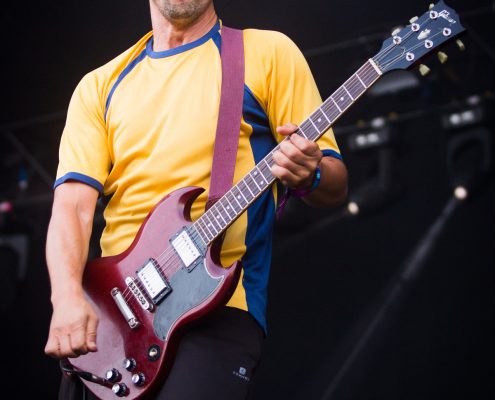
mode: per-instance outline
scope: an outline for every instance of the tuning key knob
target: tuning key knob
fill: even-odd
[[[448,59],[448,55],[445,53],[441,51],[440,50],[437,54],[437,56],[441,64],[444,64]]]
[[[423,76],[425,76],[429,74],[430,72],[430,68],[424,64],[420,64],[419,69],[420,74]]]
[[[465,50],[465,46],[463,42],[459,39],[458,39],[455,41],[457,46],[460,51],[464,51]]]
[[[434,3],[430,3],[429,8],[430,11],[433,7],[434,9],[435,4]]]
[[[398,27],[394,29],[391,33],[392,36],[396,36],[401,30],[401,29],[402,28]]]
[[[418,16],[416,16],[412,17],[409,21],[409,23],[413,24],[414,23],[418,20]]]

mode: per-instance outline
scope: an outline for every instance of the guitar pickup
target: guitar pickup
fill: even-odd
[[[144,266],[137,271],[137,275],[153,304],[157,304],[167,296],[172,291],[171,287],[159,268],[159,264],[154,259],[150,258]]]
[[[187,271],[190,272],[202,261],[204,255],[204,251],[196,242],[187,228],[184,228],[175,235],[170,241],[171,245],[180,259]]]

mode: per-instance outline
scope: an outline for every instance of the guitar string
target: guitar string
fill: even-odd
[[[175,251],[170,245],[167,249],[155,258],[158,265],[158,268],[167,278],[171,276],[170,272],[175,272],[182,267],[182,263]],[[355,75],[360,73],[362,81],[367,81],[377,73],[369,63],[366,63],[330,96],[331,97],[345,86],[348,90],[352,92],[359,86],[363,89],[367,89],[369,87],[363,88],[361,83],[356,79],[349,85],[348,83],[353,79]],[[343,114],[353,103],[353,100],[342,112],[338,112],[336,106],[331,109],[323,111],[324,102],[316,112],[320,111],[331,120],[332,125],[336,120],[333,115],[328,115],[330,110],[337,117]],[[273,152],[277,150],[278,146],[266,155],[264,159],[266,162],[262,164],[260,169],[263,175],[269,169],[267,160],[273,155]],[[128,286],[122,293],[126,301],[133,297],[133,291]],[[191,236],[193,240],[199,238],[203,239],[195,225],[199,222],[197,221],[191,225],[194,225],[194,229]],[[212,222],[215,219],[209,215],[203,216],[218,205],[218,201],[213,207],[200,217],[209,219],[212,227],[214,226]],[[245,181],[245,178],[255,169],[253,168],[242,180],[227,192],[233,195],[233,189],[235,188],[242,193],[238,186],[241,181]],[[139,279],[134,279],[135,284],[142,290],[143,286]],[[244,199],[246,200],[246,205],[249,205],[253,200]],[[241,214],[242,208],[236,216],[237,217]],[[308,118],[300,125],[302,125],[310,119]],[[329,129],[331,125],[329,125],[323,132]],[[219,231],[215,236],[216,236],[226,228]],[[377,77],[371,80],[372,83]],[[175,258],[174,262],[170,262],[170,261]],[[248,187],[248,182],[244,184]],[[271,186],[267,183],[266,187]],[[236,219],[235,218],[231,220],[231,222]]]
[[[170,272],[175,272],[182,267],[182,263],[173,249],[170,245],[166,250],[156,257],[156,261],[158,265],[158,269],[166,276],[168,276]],[[360,78],[365,81],[373,75],[377,71],[373,71],[373,67],[366,63],[330,96],[329,99],[338,92],[344,89],[351,93],[355,89],[360,86],[362,90],[364,85],[355,78],[360,72],[361,74]],[[224,215],[218,208],[219,201],[226,197],[228,201],[227,194],[235,196],[231,188],[209,211],[216,207],[217,217],[218,221],[220,215],[226,224],[222,229],[221,223],[216,222],[221,229],[215,234],[211,240],[206,237],[211,242],[204,245],[210,244],[216,236],[225,230],[227,226],[236,220],[247,206],[254,201],[257,196],[256,195],[250,200],[246,199],[246,207],[242,207],[240,211],[235,211],[235,217],[231,219],[227,211],[225,214],[225,205],[224,208]],[[260,162],[249,172],[243,177],[239,183],[235,185],[238,191],[242,193],[238,185],[242,181],[249,191],[250,187],[246,180],[248,176],[254,181],[254,179],[250,174],[257,168],[261,172],[266,182],[265,188],[259,188],[259,185],[255,184],[261,191],[258,195],[266,190],[273,182],[272,177],[267,180],[264,174],[269,168],[267,159],[269,159],[278,148],[278,146],[266,155],[262,161],[265,161],[265,163]],[[199,219],[208,217],[210,221],[210,225],[213,229],[215,225],[211,222],[216,220],[209,215],[203,217],[206,213],[190,226],[194,227],[194,230],[189,230],[190,235],[193,240],[201,239],[204,243],[204,239],[197,228],[202,229],[206,233],[205,229],[201,227]],[[397,45],[393,43],[381,51],[371,59],[378,61],[379,64],[390,52]],[[311,116],[319,112],[323,113],[325,117],[329,118],[328,111],[335,111],[336,107],[333,108],[333,110],[328,107],[327,113],[324,112],[325,102],[303,122],[301,126],[305,123],[311,122]],[[371,85],[364,88],[365,90],[353,99],[351,95],[351,102],[341,112],[337,112],[337,117],[340,117],[354,102],[359,97],[371,86]],[[133,295],[132,290],[128,287],[124,290],[123,294],[126,300]],[[330,115],[331,124],[325,129],[323,129],[321,135],[329,129],[336,120]],[[407,39],[416,32],[411,30],[408,34],[404,36],[403,40]],[[143,289],[140,280],[134,280],[135,283]],[[414,50],[423,44],[419,44],[409,49],[409,51]],[[174,258],[176,259],[174,263],[169,263],[169,261]],[[432,21],[430,17],[427,17],[427,22]],[[398,59],[398,60],[404,57],[402,54]],[[441,33],[436,33],[432,38],[436,36]],[[419,27],[423,27],[423,23],[421,23]],[[256,191],[256,187],[252,189]],[[387,65],[390,65],[391,60]],[[228,220],[222,217],[225,216]]]
[[[182,267],[182,263],[173,249],[170,245],[165,251],[155,258],[158,265],[158,269],[167,277],[170,277],[170,272],[174,272]],[[345,86],[350,92],[354,92],[358,86],[362,89],[367,89],[355,77],[355,75],[360,73],[363,80],[368,81],[376,72],[372,66],[366,63],[338,89],[333,93],[335,94]],[[267,159],[271,157],[276,149],[273,149],[264,159],[266,163],[260,163],[256,166],[265,178],[265,174],[269,168]],[[319,109],[322,113],[331,119],[332,123],[336,120],[335,116],[338,116],[343,113],[336,112],[336,106],[331,110],[334,115],[327,116],[329,110],[320,109],[325,106],[322,104]],[[194,225],[194,230],[190,230],[192,240],[200,239],[204,241],[196,226],[201,227],[197,221],[191,225]],[[122,294],[127,302],[134,295],[131,288],[127,287]],[[222,215],[222,212],[218,208],[218,202],[209,210],[216,211],[217,214]],[[134,281],[142,291],[143,288],[139,279],[135,279]],[[241,214],[242,208],[235,217],[231,219],[229,223],[231,223]],[[234,195],[232,187],[226,194]],[[250,200],[246,199],[246,206],[250,204],[254,199]],[[242,181],[253,172],[254,168],[242,179]],[[210,221],[214,220],[213,216],[208,215],[206,216]],[[274,182],[266,183],[265,190]],[[171,263],[169,261],[175,257],[175,262]],[[242,193],[237,184],[236,183],[237,190]],[[330,126],[322,131],[324,132],[330,128]],[[245,182],[245,185],[249,187],[249,183]],[[225,228],[219,231],[217,235],[225,229]],[[309,118],[302,122],[304,123],[309,120]],[[210,222],[212,227],[214,223]],[[270,177],[269,181],[273,181]],[[346,108],[350,107],[351,103]],[[202,217],[205,218],[203,213]]]

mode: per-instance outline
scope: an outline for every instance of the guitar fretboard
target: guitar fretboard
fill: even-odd
[[[271,174],[271,167],[273,163],[273,153],[279,149],[279,144],[269,153],[248,173],[198,219],[192,225],[205,244],[209,245],[226,229],[275,181],[275,177]],[[327,99],[323,102],[321,106],[299,125],[299,129],[294,133],[316,142],[340,117],[380,76],[381,72],[371,58]]]

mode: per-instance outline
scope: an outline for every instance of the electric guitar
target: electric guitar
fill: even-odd
[[[239,279],[241,267],[239,261],[228,268],[220,266],[221,235],[275,180],[270,171],[277,146],[194,223],[190,218],[190,206],[203,189],[189,186],[170,193],[155,206],[142,225],[132,245],[120,255],[92,260],[86,265],[83,283],[86,294],[97,313],[100,321],[97,333],[98,351],[74,358],[66,359],[62,368],[68,373],[80,376],[89,390],[103,400],[125,397],[131,400],[143,398],[155,392],[165,380],[174,358],[181,331],[191,323],[228,301]],[[407,26],[395,32],[385,40],[379,52],[367,61],[315,111],[301,124],[295,133],[315,142],[339,119],[342,114],[384,74],[392,70],[413,68],[424,58],[464,32],[456,12],[440,1],[419,18],[413,18]]]

